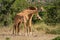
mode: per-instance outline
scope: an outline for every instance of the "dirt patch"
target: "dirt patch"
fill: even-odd
[[[23,33],[20,35],[14,35],[12,34],[12,30],[11,30],[8,28],[0,28],[0,40],[8,40],[6,39],[11,40],[51,40],[59,35],[50,34],[46,34],[42,31],[37,32],[33,32],[33,34],[31,35],[22,35],[25,33]]]

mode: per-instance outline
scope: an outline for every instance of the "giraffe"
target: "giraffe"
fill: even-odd
[[[19,13],[17,14],[16,15],[14,19],[14,23],[13,30],[13,35],[15,33],[19,34],[19,26],[23,21],[24,27],[24,31],[26,32],[27,30],[27,33],[32,31],[31,27],[32,25],[31,21],[32,23],[32,18],[34,15],[35,14],[38,19],[42,20],[42,19],[38,14],[38,9],[35,7],[31,7],[33,6],[29,7],[26,9],[25,9]]]

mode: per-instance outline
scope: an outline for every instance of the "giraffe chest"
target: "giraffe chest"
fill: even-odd
[[[28,17],[30,20],[33,16],[33,14],[29,14]]]
[[[30,15],[25,15],[25,19],[28,20],[30,20],[32,18],[32,14],[28,14]]]

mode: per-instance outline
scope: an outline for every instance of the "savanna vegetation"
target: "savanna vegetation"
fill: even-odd
[[[57,37],[51,40],[60,40],[60,36]]]
[[[39,3],[37,0],[33,1],[35,0],[30,1],[26,0],[0,0],[0,28],[2,25],[2,27],[6,26],[4,27],[8,26],[7,27],[9,26],[10,28],[10,25],[13,25],[14,16],[19,12],[20,12],[26,8],[30,6],[34,6],[38,7],[38,8],[42,6],[45,10],[46,11],[40,11],[39,14],[42,18],[44,20],[40,21],[42,20],[37,20],[34,15],[32,22],[33,22],[33,25],[37,25],[37,27],[34,27],[38,30],[42,30],[46,31],[46,33],[59,34],[60,34],[60,0],[55,0],[51,1],[53,0],[48,1],[50,0],[43,1],[41,0]]]

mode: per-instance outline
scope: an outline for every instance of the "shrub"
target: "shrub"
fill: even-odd
[[[60,40],[60,36],[57,37],[51,40]]]

